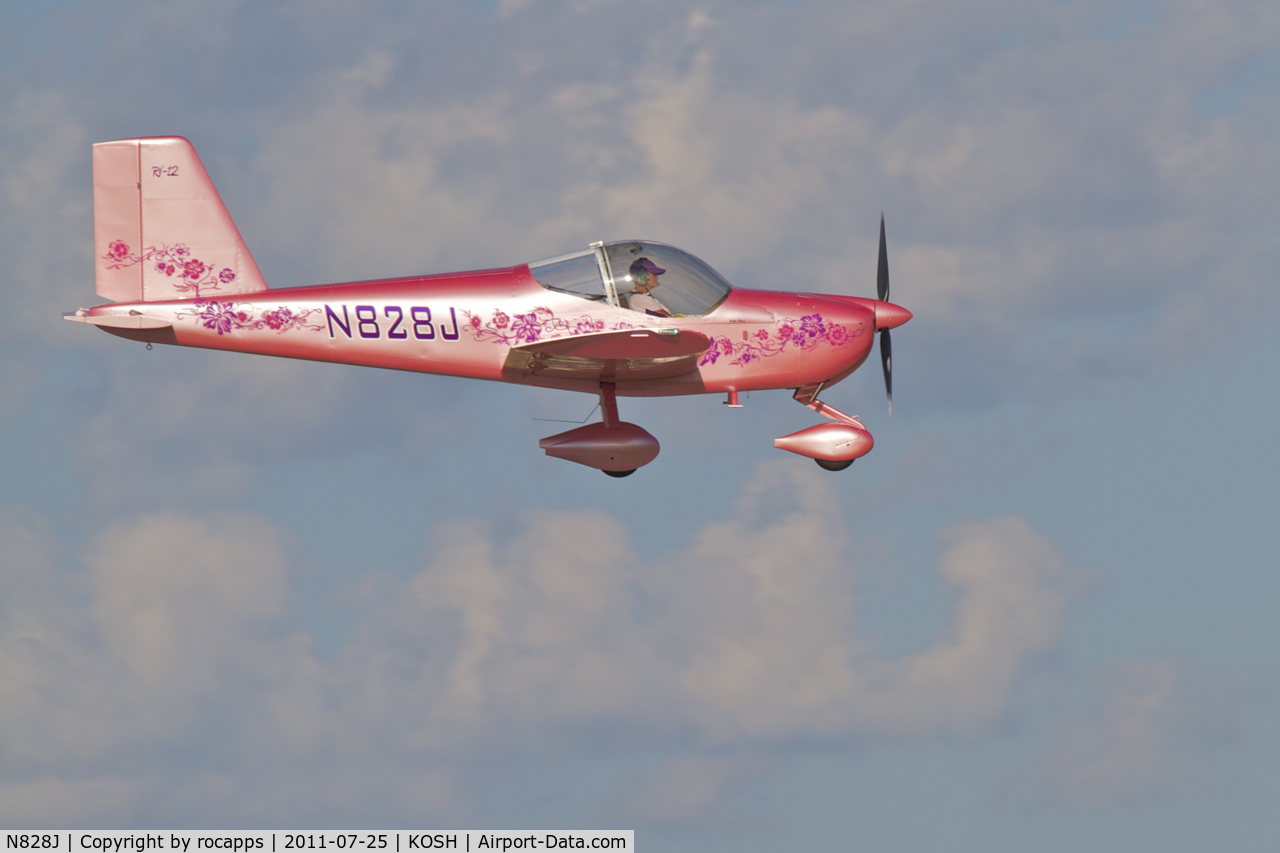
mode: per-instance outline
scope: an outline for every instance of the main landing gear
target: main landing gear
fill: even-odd
[[[541,440],[540,445],[548,455],[602,470],[606,475],[617,478],[626,477],[656,458],[660,449],[657,439],[637,425],[619,421],[614,382],[600,382],[600,398],[603,421],[574,429]]]

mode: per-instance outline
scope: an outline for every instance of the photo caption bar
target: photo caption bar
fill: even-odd
[[[176,851],[180,853],[286,853],[290,851],[380,851],[384,853],[405,853],[418,850],[470,852],[474,851],[583,850],[634,851],[634,830],[602,831],[589,830],[423,831],[363,831],[357,832],[317,831],[49,831],[37,832],[4,830],[5,850],[58,851],[65,853],[146,853],[150,851]]]

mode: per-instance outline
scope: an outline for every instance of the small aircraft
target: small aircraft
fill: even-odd
[[[818,400],[820,392],[851,374],[867,360],[877,333],[890,411],[892,407],[890,330],[910,320],[912,313],[891,303],[883,216],[881,222],[876,298],[734,288],[710,266],[676,247],[644,240],[594,243],[580,251],[506,268],[270,290],[191,144],[179,136],[109,141],[93,145],[94,218],[97,295],[114,302],[64,315],[130,340],[378,367],[562,389],[598,395],[602,420],[540,440],[546,454],[602,470],[610,476],[624,477],[657,458],[660,444],[647,430],[619,419],[617,398],[720,393],[733,408],[746,390],[793,389],[796,401],[829,420],[775,440],[775,446],[812,459],[827,470],[842,470],[873,447],[873,438],[860,421]]]

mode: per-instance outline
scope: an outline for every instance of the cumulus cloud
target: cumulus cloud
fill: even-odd
[[[779,461],[762,467],[731,518],[706,524],[688,549],[650,565],[638,560],[627,543],[627,531],[618,521],[600,513],[540,512],[527,517],[525,531],[498,550],[478,531],[455,533],[428,570],[413,580],[400,624],[455,625],[446,667],[423,657],[393,667],[406,679],[399,690],[434,695],[436,716],[456,743],[455,720],[487,720],[495,730],[609,719],[631,725],[646,719],[709,743],[866,735],[974,734],[999,720],[1018,674],[1060,637],[1080,576],[1022,519],[1006,518],[958,526],[947,534],[940,575],[956,592],[955,623],[927,650],[900,660],[883,660],[849,626],[855,614],[856,547],[847,539],[830,487],[817,476]],[[399,643],[412,658],[417,644]]]
[[[286,614],[290,547],[276,526],[256,516],[155,514],[107,528],[87,550],[83,570],[60,575],[51,566],[56,544],[35,520],[12,517],[0,538],[10,608],[0,638],[0,729],[9,766],[27,769],[7,782],[7,814],[17,815],[37,780],[48,776],[127,798],[134,782],[150,790],[159,759],[193,750],[197,767],[220,766],[233,787],[215,798],[240,815],[257,774],[278,775],[279,767],[350,763],[354,778],[377,762],[380,790],[398,780],[439,809],[457,809],[467,760],[556,750],[635,749],[655,738],[683,743],[698,753],[816,739],[836,742],[877,737],[974,736],[1002,719],[1019,676],[1061,637],[1075,575],[1045,540],[1016,517],[961,525],[946,534],[939,572],[956,593],[953,622],[928,649],[901,659],[884,659],[857,633],[856,595],[859,549],[846,533],[828,480],[783,462],[762,466],[730,517],[706,524],[688,547],[648,561],[637,557],[624,522],[601,511],[530,511],[513,531],[499,532],[476,520],[441,529],[423,572],[403,582],[385,581],[379,601],[360,615],[355,638],[333,660],[323,661]],[[686,806],[698,811],[750,767],[730,753],[722,759],[690,759],[662,771],[692,792]],[[685,819],[655,788],[638,800],[655,820]],[[217,781],[201,771],[179,781],[168,807]],[[140,777],[112,780],[101,773],[126,753],[140,759]],[[298,808],[283,791],[275,796],[282,808]]]
[[[209,721],[232,706],[226,694],[258,679],[277,680],[271,669],[290,648],[288,642],[262,633],[266,624],[280,612],[285,586],[286,557],[280,533],[259,518],[231,514],[200,520],[174,513],[146,517],[106,530],[91,549],[83,572],[68,575],[53,570],[53,541],[39,535],[40,524],[10,520],[2,529],[5,583],[35,586],[35,591],[9,597],[0,645],[0,672],[5,673],[1,710],[4,750],[10,761],[37,767],[71,763],[90,766],[130,749],[154,750],[175,744],[171,738]]]

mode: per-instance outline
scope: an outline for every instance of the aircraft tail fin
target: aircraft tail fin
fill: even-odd
[[[99,296],[119,302],[153,301],[266,291],[266,283],[190,142],[182,137],[152,137],[102,142],[93,146],[96,289]]]

